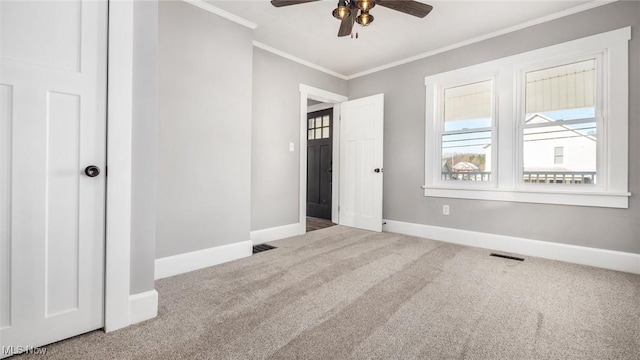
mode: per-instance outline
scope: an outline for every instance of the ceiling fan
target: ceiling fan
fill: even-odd
[[[364,27],[372,23],[375,18],[368,12],[376,5],[378,5],[407,14],[423,18],[434,8],[430,5],[411,0],[339,0],[337,8],[333,10],[333,16],[342,21],[337,37],[349,36],[352,32],[353,27],[356,22]],[[319,1],[321,0],[272,0],[271,4],[276,7],[281,7]]]

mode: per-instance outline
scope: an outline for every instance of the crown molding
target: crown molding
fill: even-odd
[[[348,80],[348,76],[339,73],[329,69],[320,66],[280,50],[274,48],[263,43],[253,40],[253,46],[261,49],[276,55],[300,64],[319,71],[344,80]]]
[[[351,80],[360,77],[385,70],[442,53],[486,40],[517,31],[529,27],[547,22],[571,15],[605,5],[618,1],[619,0],[596,0],[532,20],[493,32],[450,45],[434,50],[403,59],[347,76],[347,80]]]
[[[519,24],[486,34],[430,51],[413,56],[349,75],[345,75],[321,66],[265,44],[254,40],[253,46],[289,60],[338,78],[345,80],[351,80],[419,60],[459,48],[484,41],[493,38],[520,30],[598,7],[615,2],[620,0],[595,0],[590,2]],[[256,29],[258,25],[245,19],[212,5],[203,0],[182,0],[182,1],[251,29]]]
[[[253,30],[257,29],[257,24],[219,8],[208,3],[203,0],[183,0],[184,2],[219,16],[243,26]]]

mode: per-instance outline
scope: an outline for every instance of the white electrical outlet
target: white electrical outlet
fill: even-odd
[[[289,144],[289,151],[292,152],[294,151],[294,144],[295,143],[291,142]]]
[[[442,212],[443,215],[448,215],[450,214],[450,210],[449,205],[443,205]]]

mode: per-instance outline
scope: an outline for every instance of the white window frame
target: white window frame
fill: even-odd
[[[445,100],[444,95],[445,90],[456,87],[487,81],[491,81],[492,86],[491,107],[491,117],[492,119],[490,128],[482,128],[478,130],[491,130],[492,159],[496,159],[497,151],[496,140],[497,142],[498,120],[496,86],[497,77],[496,73],[488,73],[477,76],[466,76],[466,74],[460,77],[448,79],[452,81],[437,84],[434,90],[436,92],[434,101],[438,101],[434,104],[434,127],[433,131],[437,140],[434,156],[438,159],[442,159],[442,149],[441,142],[442,136],[449,132],[444,131],[445,122],[444,117]],[[467,181],[445,180],[441,180],[441,170],[442,160],[433,163],[434,182],[439,186],[445,188],[457,188],[462,181],[465,186],[472,188],[496,188],[497,171],[493,171],[494,166],[492,162],[492,173],[490,181]]]
[[[554,147],[554,155],[553,153],[554,161],[554,165],[560,165],[564,164],[565,148],[564,146],[559,146],[561,147]],[[558,154],[558,151],[559,149],[561,154]],[[560,159],[559,163],[558,160],[558,159]]]
[[[615,30],[452,71],[426,77],[425,175],[424,196],[469,199],[619,208],[628,208],[628,140],[628,82],[628,43],[631,38],[631,27]],[[524,90],[523,77],[526,72],[539,68],[541,64],[556,64],[594,56],[602,56],[596,62],[602,96],[597,105],[598,137],[598,180],[594,187],[584,184],[547,186],[522,182],[522,135]],[[441,181],[441,141],[438,137],[440,89],[454,83],[470,83],[494,73],[495,120],[492,147],[496,155],[492,157],[492,186],[479,186],[468,181]]]
[[[606,174],[610,171],[606,155],[608,142],[606,128],[608,116],[607,109],[609,94],[607,85],[608,66],[606,58],[606,50],[587,52],[579,54],[574,53],[564,54],[549,60],[541,61],[523,66],[516,67],[517,100],[516,107],[518,122],[517,126],[516,159],[516,185],[518,189],[536,191],[542,187],[546,190],[580,192],[588,191],[597,192],[606,192],[608,188]],[[524,143],[523,139],[525,111],[525,100],[526,74],[533,71],[588,60],[595,59],[596,67],[595,73],[596,81],[595,116],[597,131],[596,175],[597,179],[596,184],[541,184],[525,183],[523,179],[524,165]]]

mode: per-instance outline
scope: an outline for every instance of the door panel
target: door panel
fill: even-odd
[[[106,55],[107,1],[88,0],[57,2],[0,2],[0,31],[2,35],[0,81],[0,196],[0,250],[0,337],[2,346],[39,346],[103,327],[103,296],[105,180],[104,173],[93,179],[84,175],[84,168],[90,164],[105,169],[106,155]]]
[[[82,34],[81,19],[83,15],[82,9],[83,3],[79,0],[68,0],[64,1],[23,1],[19,7],[8,4],[2,6],[2,29],[14,32],[3,38],[2,50],[4,59],[11,59],[23,63],[36,64],[75,72],[79,72],[82,53]]]
[[[47,100],[48,108],[46,125],[48,129],[47,139],[46,220],[47,221],[45,238],[46,256],[45,261],[46,265],[45,296],[47,300],[45,306],[45,316],[49,317],[67,311],[77,309],[78,305],[78,260],[79,240],[78,236],[79,208],[78,187],[80,170],[79,157],[80,95],[62,94],[50,91]]]
[[[330,139],[328,144],[320,146],[319,163],[320,161],[320,178],[319,197],[324,208],[326,208],[326,215],[324,218],[331,220],[332,191],[332,175],[331,171],[332,163],[332,140]]]
[[[320,150],[318,146],[308,146],[307,149],[307,213],[308,216],[314,216],[309,213],[309,204],[318,204],[320,200],[320,195],[319,191],[320,183],[319,175],[320,161]]]
[[[307,216],[322,218],[331,220],[332,196],[332,149],[333,109],[327,109],[308,114],[307,165]]]
[[[346,102],[341,104],[340,165],[340,224],[379,232],[382,230],[383,150],[384,95],[381,94]],[[374,171],[379,168],[379,172]]]

